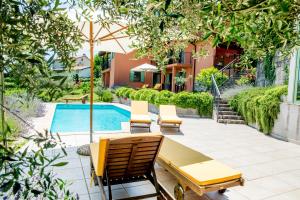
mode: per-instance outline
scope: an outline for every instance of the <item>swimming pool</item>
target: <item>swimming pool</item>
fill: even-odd
[[[89,132],[89,105],[71,104],[57,104],[56,107],[55,112],[53,117],[50,131],[53,133],[72,132]],[[128,122],[130,118],[130,112],[119,107],[112,105],[93,105],[93,131],[114,131],[121,130],[121,122]]]

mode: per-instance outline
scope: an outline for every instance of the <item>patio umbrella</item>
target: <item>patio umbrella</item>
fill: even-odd
[[[126,33],[127,25],[123,22],[117,22],[103,23],[99,20],[94,20],[98,18],[95,12],[87,21],[85,16],[78,19],[78,12],[75,10],[70,10],[69,17],[73,20],[75,19],[74,14],[75,11],[77,24],[78,29],[81,34],[84,41],[83,45],[83,49],[90,49],[85,52],[89,52],[90,56],[90,109],[90,142],[93,142],[93,103],[94,81],[94,50],[101,51],[126,54],[133,50],[130,46],[134,40]],[[85,19],[82,22],[81,19]]]
[[[130,70],[133,70],[131,71],[141,72],[145,72],[145,79],[146,81],[146,76],[147,72],[157,72],[158,70],[159,69],[155,66],[148,63],[144,63],[144,64],[138,66]]]
[[[138,66],[130,70],[133,70],[131,71],[144,72],[157,72],[158,70],[158,68],[156,66],[146,63],[143,64]]]

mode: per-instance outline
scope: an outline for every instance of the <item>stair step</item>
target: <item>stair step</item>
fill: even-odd
[[[229,107],[219,107],[219,111],[231,111],[233,110]]]
[[[220,111],[218,112],[220,116],[221,115],[238,115],[237,112],[230,110],[232,111]]]
[[[245,124],[245,121],[243,120],[227,119],[218,119],[217,121],[220,123],[235,124]]]
[[[242,117],[238,115],[218,115],[218,119],[229,119],[242,120]]]
[[[230,107],[230,105],[229,104],[225,104],[221,103],[223,104],[219,104],[219,107]]]

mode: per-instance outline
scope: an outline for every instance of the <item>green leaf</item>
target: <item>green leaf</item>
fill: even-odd
[[[282,28],[283,23],[282,22],[281,20],[277,20],[277,25],[279,30],[283,29]]]
[[[4,192],[4,193],[10,190],[14,183],[14,181],[12,180],[10,180],[6,182],[0,186],[0,191]]]
[[[20,183],[16,182],[13,187],[13,194],[16,194],[21,188],[21,187]]]
[[[59,167],[64,166],[68,164],[68,162],[61,162],[51,165],[52,166]]]

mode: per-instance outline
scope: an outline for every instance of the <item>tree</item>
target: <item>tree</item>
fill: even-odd
[[[76,51],[80,45],[81,40],[79,34],[75,25],[68,17],[63,8],[63,4],[58,0],[42,0],[44,1],[34,0],[30,1],[22,0],[13,1],[9,0],[2,0],[0,3],[0,66],[1,89],[0,94],[1,105],[3,105],[4,99],[4,71],[8,72],[20,83],[19,87],[23,87],[29,92],[33,94],[37,94],[42,90],[46,90],[47,94],[54,96],[67,78],[58,74],[54,75],[51,71],[49,66],[52,64],[55,58],[59,59],[66,69],[70,68],[74,62],[72,58],[72,53]],[[1,110],[2,134],[5,135],[5,129],[4,113],[3,108]]]
[[[232,42],[239,44],[244,50],[243,61],[248,63],[254,60],[263,58],[268,54],[274,54],[275,51],[279,50],[285,55],[291,53],[292,49],[300,44],[299,23],[300,4],[298,0],[243,0],[239,1],[233,0],[202,1],[186,0],[158,0],[154,1],[150,0],[146,1],[127,0],[123,1],[114,1],[113,5],[105,5],[107,9],[115,9],[109,13],[123,16],[130,22],[129,33],[135,35],[137,38],[136,46],[139,50],[141,56],[147,55],[152,57],[162,65],[167,62],[170,49],[177,51],[181,48],[185,47],[188,43],[198,41],[208,41],[214,46],[221,44],[229,44]],[[99,5],[103,5],[103,1],[95,0]]]
[[[101,74],[101,65],[102,57],[100,57],[97,53],[94,58],[94,74],[95,78],[100,78]]]

